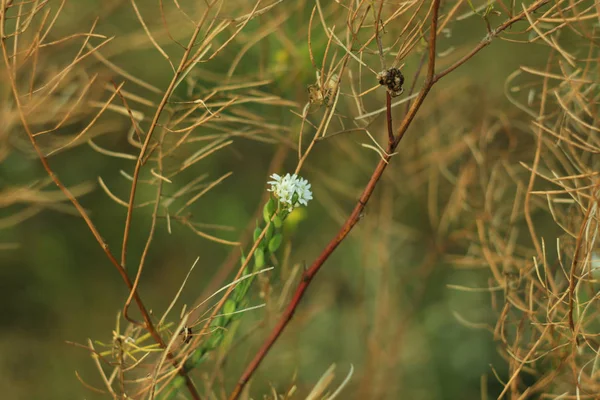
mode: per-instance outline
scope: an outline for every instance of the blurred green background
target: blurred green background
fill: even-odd
[[[505,99],[505,79],[521,65],[543,65],[547,56],[544,48],[498,40],[433,88],[353,233],[333,254],[315,280],[290,326],[258,371],[250,392],[256,399],[271,393],[270,384],[281,394],[294,382],[299,388],[294,398],[304,398],[331,364],[337,364],[335,383],[339,384],[353,365],[355,374],[339,399],[466,399],[497,396],[502,387],[493,374],[506,378],[506,364],[498,354],[492,332],[498,310],[487,291],[463,292],[446,286],[486,287],[489,270],[480,260],[467,267],[456,260],[471,253],[475,219],[484,214],[485,180],[497,159],[513,164],[530,161],[533,138],[516,123],[497,128],[498,120],[521,121],[526,118]],[[80,385],[74,371],[91,384],[100,387],[102,383],[87,351],[64,342],[86,343],[87,338],[108,343],[128,291],[85,224],[68,206],[41,205],[37,215],[0,231],[0,242],[12,245],[0,252],[0,386],[6,399],[83,399],[104,398]],[[315,75],[307,49],[308,24],[313,2],[284,2],[248,25],[218,57],[197,67],[190,75],[199,82],[195,88],[187,81],[176,90],[179,101],[192,100],[221,83],[215,76],[226,72],[242,49],[273,23],[273,30],[255,43],[240,60],[232,81],[271,80],[260,91],[296,103],[298,107],[258,104],[245,105],[246,111],[282,128],[255,137],[236,137],[233,144],[187,169],[164,188],[167,196],[204,173],[209,182],[232,170],[232,175],[189,208],[195,222],[231,227],[225,231],[207,229],[209,233],[231,241],[238,240],[262,204],[268,174],[291,172],[297,164],[296,144],[302,109]],[[343,224],[378,160],[378,154],[360,145],[371,141],[362,133],[347,133],[318,142],[301,174],[313,184],[315,198],[286,236],[287,259],[270,276],[272,291],[268,307],[244,315],[238,336],[245,339],[234,347],[224,366],[224,385],[229,391],[275,321],[280,292],[295,267],[309,265]],[[231,251],[240,250],[199,237],[181,224],[173,223],[171,234],[164,218],[159,220],[139,291],[156,316],[166,309],[196,257],[200,259],[171,317],[175,320],[182,305],[196,302]],[[88,31],[98,16],[94,32],[115,38],[100,51],[111,62],[163,91],[173,75],[169,64],[148,41],[129,1],[82,0],[66,4],[51,35],[54,40],[72,33]],[[95,189],[79,198],[112,251],[120,256],[126,209],[112,201],[98,185],[99,176],[120,199],[127,199],[131,184],[118,171],[132,173],[135,162],[108,157],[83,144],[50,157],[51,166],[66,185],[91,184]],[[2,139],[12,151],[0,162],[0,186],[4,192],[36,182],[46,184],[43,191],[56,193],[17,121]],[[485,34],[485,23],[476,16],[452,23],[440,38],[439,51],[455,50],[438,61],[441,69],[477,44]],[[97,145],[116,151],[138,154],[127,142],[128,117],[107,110],[93,131]],[[133,276],[150,227],[151,206],[135,210],[128,256],[128,272]],[[166,37],[157,4],[139,1],[139,10],[176,66],[183,50]],[[76,40],[41,57],[40,66],[50,72],[70,60],[81,42]],[[332,123],[329,133],[351,126],[355,110],[348,85],[344,87],[338,107],[341,117]],[[177,39],[186,44],[192,28],[171,2],[165,2],[169,23]],[[79,67],[89,75],[98,72],[104,81],[128,81],[92,57]],[[423,50],[417,46],[402,62],[408,88],[411,84]],[[312,34],[313,53],[320,64],[327,42],[321,26],[315,22]],[[252,9],[250,2],[225,3],[221,15],[238,17]],[[362,91],[377,84],[372,74],[351,60],[349,69],[364,79]],[[385,105],[383,88],[363,98],[368,112]],[[344,25],[339,5],[323,1],[326,14],[339,27]],[[387,27],[384,43],[391,46],[406,19],[400,18]],[[368,128],[381,144],[386,140],[382,113]],[[5,219],[35,202],[26,198],[1,210]],[[124,89],[157,102],[160,96],[127,82]],[[137,202],[154,199],[155,187],[140,184]],[[178,163],[204,145],[194,142],[169,162]],[[192,15],[200,15],[202,6],[189,2],[178,2]],[[470,178],[462,194],[455,193],[459,184],[447,176]],[[473,147],[485,152],[490,161],[477,166]],[[64,136],[78,132],[86,123],[80,121],[65,128]],[[365,63],[379,69],[377,53],[364,55]],[[285,156],[279,170],[269,170],[274,155]],[[136,105],[147,115],[141,128],[147,128],[153,108]],[[305,126],[304,149],[315,131]],[[258,282],[252,304],[264,301],[257,292],[264,282]],[[195,378],[211,376],[211,362]],[[402,117],[404,106],[394,108],[396,122]],[[503,198],[515,198],[508,185]],[[152,178],[148,168],[143,169],[142,179]],[[60,2],[50,1],[48,6],[55,12]],[[98,98],[107,100],[107,92],[99,91]],[[465,3],[458,14],[471,11]],[[12,108],[9,94],[2,101]],[[310,115],[318,122],[319,108]],[[337,61],[344,54],[338,46]],[[493,15],[494,24],[504,19]]]

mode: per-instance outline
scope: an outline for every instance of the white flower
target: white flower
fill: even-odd
[[[310,189],[311,186],[306,179],[299,177],[295,174],[291,175],[288,172],[284,177],[277,174],[273,174],[269,177],[274,180],[267,182],[272,186],[267,190],[273,193],[283,205],[288,207],[289,212],[300,205],[307,205],[308,201],[312,199],[312,193]]]
[[[298,195],[298,203],[306,206],[309,200],[313,200],[311,189],[310,191],[311,185],[307,180],[299,177],[296,183],[296,192]]]

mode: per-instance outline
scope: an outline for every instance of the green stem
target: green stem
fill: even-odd
[[[186,374],[200,365],[205,359],[207,354],[219,347],[222,343],[232,322],[242,315],[235,312],[242,310],[248,305],[248,292],[256,276],[257,272],[264,268],[268,259],[277,251],[282,241],[282,225],[289,212],[281,208],[275,199],[270,199],[265,205],[263,211],[263,217],[265,221],[266,231],[264,236],[253,255],[253,260],[251,272],[246,268],[241,275],[253,275],[239,282],[233,290],[230,296],[225,302],[222,309],[222,314],[214,318],[210,325],[211,332],[210,337],[201,344],[187,359],[182,369]],[[164,392],[163,400],[173,400],[185,383],[185,380],[178,376],[171,381],[171,382]],[[257,223],[254,234],[254,240],[257,240],[265,228]],[[242,256],[243,265],[246,257]]]

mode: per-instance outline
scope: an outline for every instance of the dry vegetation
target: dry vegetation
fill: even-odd
[[[483,2],[426,0],[247,1],[195,0],[72,2],[56,0],[2,0],[0,14],[1,46],[0,163],[41,162],[46,175],[26,176],[0,187],[0,229],[7,233],[46,210],[77,216],[81,231],[89,230],[105,255],[99,265],[112,265],[128,289],[115,326],[87,333],[94,340],[71,344],[91,355],[99,377],[76,375],[85,391],[113,398],[227,398],[318,399],[449,398],[442,384],[439,392],[427,387],[435,380],[430,361],[469,364],[476,346],[440,356],[440,346],[427,344],[423,320],[435,295],[464,299],[441,310],[458,323],[493,339],[505,366],[495,363],[483,374],[473,367],[481,397],[595,399],[600,391],[600,255],[596,246],[600,202],[598,96],[600,6],[592,1]],[[309,218],[308,238],[296,245],[298,218],[290,218],[282,248],[248,273],[268,227],[251,234],[268,198],[262,182],[253,184],[255,193],[264,193],[253,218],[239,223],[236,232],[214,220],[208,224],[197,208],[212,191],[230,185],[230,176],[252,168],[242,156],[258,146],[269,146],[272,158],[266,174],[292,171],[310,177],[323,218]],[[232,250],[217,268],[199,258],[171,273],[179,277],[189,273],[174,296],[171,290],[158,294],[162,304],[149,307],[140,292],[158,232],[174,232]],[[301,338],[321,312],[332,319],[335,333],[316,331],[322,346],[359,337],[357,361],[348,374],[328,367],[319,379],[307,379],[294,348],[311,349]],[[110,222],[122,228],[120,236],[105,240],[92,211],[80,202],[89,195],[119,205],[125,213]],[[70,161],[86,148],[105,157],[114,178],[88,175]],[[519,66],[503,76],[491,76],[495,62],[506,66],[505,58]],[[216,175],[218,161],[236,159],[230,172]],[[137,25],[118,28],[119,13],[127,13]],[[17,251],[17,239],[0,242],[2,252]],[[351,291],[350,306],[337,303],[344,290]],[[493,95],[496,83],[504,84],[504,98]],[[329,364],[348,358],[324,355]],[[197,298],[194,303],[181,300],[182,292]],[[504,42],[503,54],[494,52],[496,42]],[[241,298],[239,288],[256,278]],[[322,278],[321,289],[304,294]],[[143,244],[131,252],[132,239]],[[112,330],[112,343],[101,343]]]

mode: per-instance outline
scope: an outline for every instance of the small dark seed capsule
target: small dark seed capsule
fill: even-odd
[[[394,97],[400,95],[403,91],[404,76],[398,68],[394,67],[383,71],[378,74],[378,78],[379,84],[386,87],[390,95]]]

